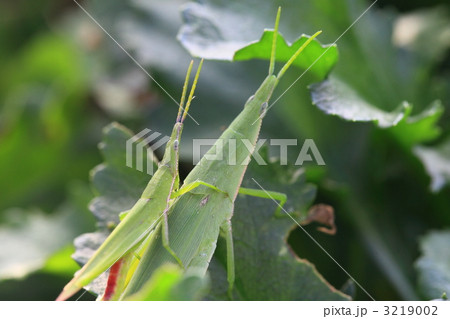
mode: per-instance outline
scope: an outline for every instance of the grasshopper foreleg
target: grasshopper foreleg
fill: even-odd
[[[226,192],[222,190],[211,184],[201,181],[198,180],[191,183],[184,185],[177,191],[173,192],[171,198],[173,199],[178,197],[186,193],[191,191],[196,188],[200,186],[205,186],[221,193],[227,194]]]

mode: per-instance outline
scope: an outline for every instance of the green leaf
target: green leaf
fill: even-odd
[[[436,123],[439,119],[443,112],[443,106],[437,101],[433,103],[425,110],[421,113],[415,116],[410,116],[413,106],[405,101],[393,111],[389,112],[385,111],[374,103],[370,103],[353,89],[336,77],[330,77],[328,79],[310,86],[312,101],[316,106],[327,114],[336,115],[348,121],[361,122],[374,122],[379,128],[391,128],[390,131],[402,144],[409,147],[421,142],[425,142],[436,138],[441,133],[440,129],[436,127]]]
[[[317,40],[313,40],[304,50],[299,58],[295,60],[293,64],[301,69],[306,70],[309,68],[308,72],[315,74],[320,79],[324,78],[331,70],[336,63],[338,58],[337,45],[321,45]],[[234,55],[233,60],[240,61],[254,59],[259,59],[270,60],[272,45],[273,31],[266,30],[259,41],[248,45],[237,51]],[[310,37],[303,35],[292,44],[287,43],[283,36],[280,33],[277,38],[276,57],[276,61],[285,62],[289,60],[299,47]]]
[[[37,210],[25,210],[17,208],[12,208],[5,212],[6,216],[6,223],[0,227],[0,240],[5,244],[0,251],[0,280],[15,278],[21,278],[45,266],[48,258],[66,245],[70,243],[74,237],[78,235],[80,231],[87,230],[79,224],[83,217],[74,210],[66,209],[62,210],[50,215],[47,215]]]
[[[0,228],[0,242],[5,243],[0,251],[0,279],[20,278],[42,267],[48,257],[59,249],[65,244],[71,241],[75,235],[68,220],[67,214],[56,216],[47,216],[38,210],[28,211],[20,209],[11,209],[6,212],[7,218],[7,223]]]
[[[420,245],[422,256],[416,261],[416,267],[419,273],[418,283],[420,291],[421,291],[427,299],[437,299],[450,292],[450,250],[448,249],[450,241],[450,230],[444,230],[440,231],[432,231],[422,238]]]
[[[240,195],[236,202],[232,221],[235,255],[236,277],[235,289],[237,293],[237,298],[244,300],[346,300],[350,298],[332,287],[317,271],[313,264],[296,256],[286,242],[289,232],[298,225],[288,216],[278,217],[274,215],[276,204],[270,199],[264,199]],[[304,171],[295,171],[292,167],[279,165],[279,163],[270,163],[266,166],[260,166],[252,162],[246,174],[243,187],[259,188],[257,182],[266,189],[286,193],[288,197],[288,201],[284,207],[289,214],[299,221],[306,215],[306,211],[315,196],[315,187],[311,184],[305,183]],[[215,262],[210,270],[213,290],[210,299],[225,299],[227,286],[223,283],[225,278],[226,250],[222,241],[215,254]]]
[[[430,187],[433,192],[436,192],[440,190],[447,184],[450,182],[450,139],[447,139],[439,145],[431,147],[419,146],[415,147],[413,150],[416,155],[422,162],[426,170],[431,178],[431,183]]]
[[[72,256],[80,265],[84,265],[88,261],[95,251],[104,241],[114,226],[118,224],[119,220],[119,214],[130,209],[141,195],[151,176],[145,173],[146,169],[144,164],[144,172],[126,166],[126,149],[127,141],[133,137],[133,133],[124,127],[117,123],[112,123],[103,129],[103,139],[99,146],[105,162],[94,168],[91,173],[91,180],[97,195],[91,202],[89,206],[91,211],[97,219],[98,230],[93,233],[87,233],[80,236],[75,239],[75,243],[76,251]],[[90,291],[96,294],[101,294],[106,284],[107,274],[103,274],[96,280],[86,288]],[[141,161],[146,164],[149,154],[144,150]],[[153,169],[156,170],[157,163],[153,161]],[[153,159],[157,158],[152,155]]]
[[[139,292],[126,299],[128,300],[151,301],[187,301],[200,300],[204,295],[209,283],[208,277],[205,277],[201,272],[197,273],[194,269],[190,269],[185,274],[180,267],[173,264],[165,264],[156,270],[150,279]]]
[[[75,261],[69,257],[74,253],[74,248],[72,244],[68,244],[60,250],[58,251],[49,258],[47,260],[44,266],[41,270],[42,272],[51,274],[64,276],[70,278],[79,268]]]
[[[179,40],[192,56],[215,60],[236,61],[243,61],[253,59],[260,59],[269,60],[272,48],[273,31],[267,30],[258,38],[254,27],[243,32],[241,20],[248,19],[240,12],[233,11],[233,6],[226,7],[210,4],[189,3],[184,7],[183,14],[185,22],[178,36]],[[306,71],[314,62],[314,65],[308,70],[322,80],[331,70],[337,61],[338,54],[336,45],[322,45],[315,39],[302,53],[300,57],[293,64]],[[307,39],[307,36],[302,36],[291,44],[286,41],[282,34],[278,34],[277,43],[276,60],[280,62],[286,62]],[[273,21],[265,21],[266,26],[273,25]],[[275,16],[276,9],[272,12]]]
[[[52,259],[57,257],[61,249],[69,244],[75,236],[89,229],[91,218],[86,209],[87,203],[92,197],[85,185],[73,184],[69,189],[69,199],[64,203],[52,214],[45,214],[37,209],[26,209],[12,208],[4,212],[5,216],[5,223],[0,226],[0,242],[5,243],[0,251],[0,281],[6,279],[21,278],[33,272],[41,269],[47,272],[66,273],[70,271],[70,263],[59,265],[60,269],[56,271]]]
[[[92,183],[98,195],[90,204],[90,209],[97,218],[101,227],[106,228],[115,225],[119,222],[119,214],[130,209],[135,203],[142,193],[150,178],[145,172],[147,167],[144,167],[144,172],[138,171],[137,169],[126,166],[126,146],[127,140],[133,136],[132,132],[117,123],[113,123],[104,128],[103,139],[99,146],[105,162],[92,170],[91,175]],[[147,153],[144,151],[141,159],[142,163],[147,163]],[[156,170],[158,164],[153,162],[153,169]]]
[[[350,87],[335,77],[330,77],[329,79],[310,86],[312,99],[313,104],[314,104],[327,114],[336,115],[346,120],[351,121],[374,122],[380,127],[384,128],[397,125],[405,115],[410,106],[406,103],[400,106],[394,112],[385,112],[373,104],[369,103]]]
[[[409,148],[414,146],[415,144],[424,143],[436,139],[441,133],[441,129],[436,126],[444,111],[444,108],[441,102],[435,101],[428,106],[424,111],[414,116],[409,116],[413,106],[408,107],[406,114],[397,125],[388,129],[402,145],[404,145]]]

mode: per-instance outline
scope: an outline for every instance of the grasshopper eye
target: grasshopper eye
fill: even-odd
[[[179,141],[177,140],[175,140],[173,144],[173,147],[175,151],[177,151],[179,146]]]
[[[266,112],[268,107],[268,103],[267,102],[263,102],[260,109],[260,114],[261,116],[265,115],[265,111]]]
[[[245,104],[246,105],[253,100],[254,100],[254,97],[256,96],[253,95],[249,97]]]

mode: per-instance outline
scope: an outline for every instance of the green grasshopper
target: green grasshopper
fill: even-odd
[[[170,207],[168,214],[168,223],[171,235],[171,250],[164,249],[165,245],[164,232],[156,232],[147,247],[136,269],[121,298],[126,299],[133,298],[133,294],[139,291],[152,273],[160,266],[167,262],[174,262],[173,253],[177,253],[177,262],[185,268],[198,268],[206,272],[215,249],[218,238],[221,233],[225,237],[227,250],[227,268],[228,292],[231,298],[234,281],[234,259],[231,220],[233,214],[234,202],[239,193],[260,197],[276,199],[281,203],[276,212],[278,214],[287,197],[281,193],[241,188],[241,183],[251,156],[256,146],[263,118],[268,108],[268,103],[276,86],[283,75],[298,56],[321,31],[313,35],[300,47],[275,76],[274,71],[277,38],[280,13],[280,8],[277,15],[268,75],[254,95],[249,98],[241,112],[224,132],[219,139],[188,175],[184,181],[184,185],[176,194],[177,198]],[[237,165],[228,165],[227,160],[230,156],[235,157]],[[210,160],[218,152],[224,155],[222,159]]]
[[[126,213],[124,218],[108,237],[91,258],[64,288],[57,300],[64,300],[68,298],[112,266],[128,253],[136,249],[144,240],[158,225],[163,216],[164,223],[167,223],[167,213],[173,198],[177,196],[173,193],[178,190],[179,182],[178,167],[179,153],[178,149],[183,127],[183,123],[188,113],[203,62],[202,59],[195,76],[185,108],[183,108],[186,96],[189,79],[193,64],[191,60],[186,76],[176,122],[166,146],[164,156],[157,169],[144,191],[141,197],[131,209]],[[165,235],[164,245],[176,260],[178,256],[170,249],[167,230],[169,226],[165,225],[162,229]]]

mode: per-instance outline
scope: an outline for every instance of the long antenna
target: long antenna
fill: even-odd
[[[177,122],[180,122],[181,120],[182,113],[186,95],[187,89],[189,82],[189,80],[194,61],[192,59],[189,65],[188,70],[186,75],[182,93],[182,96],[180,102],[179,109],[177,117]]]
[[[279,7],[277,13],[274,30],[273,37],[272,48],[270,61],[269,70],[269,75],[272,75],[274,71],[275,65],[276,51],[276,47],[278,32],[279,23],[280,19],[281,11],[281,7]]]
[[[307,40],[295,53],[286,63],[283,67],[279,72],[277,76],[278,79],[280,79],[290,66],[304,49],[308,46],[310,42],[314,40],[318,35],[322,33],[322,31],[319,31],[317,32],[309,38]]]
[[[183,122],[187,116],[190,105],[193,99],[193,95],[195,91],[199,76],[203,63],[203,58],[200,62],[191,88],[188,100],[187,101],[186,107],[184,109],[183,115],[180,122]]]

